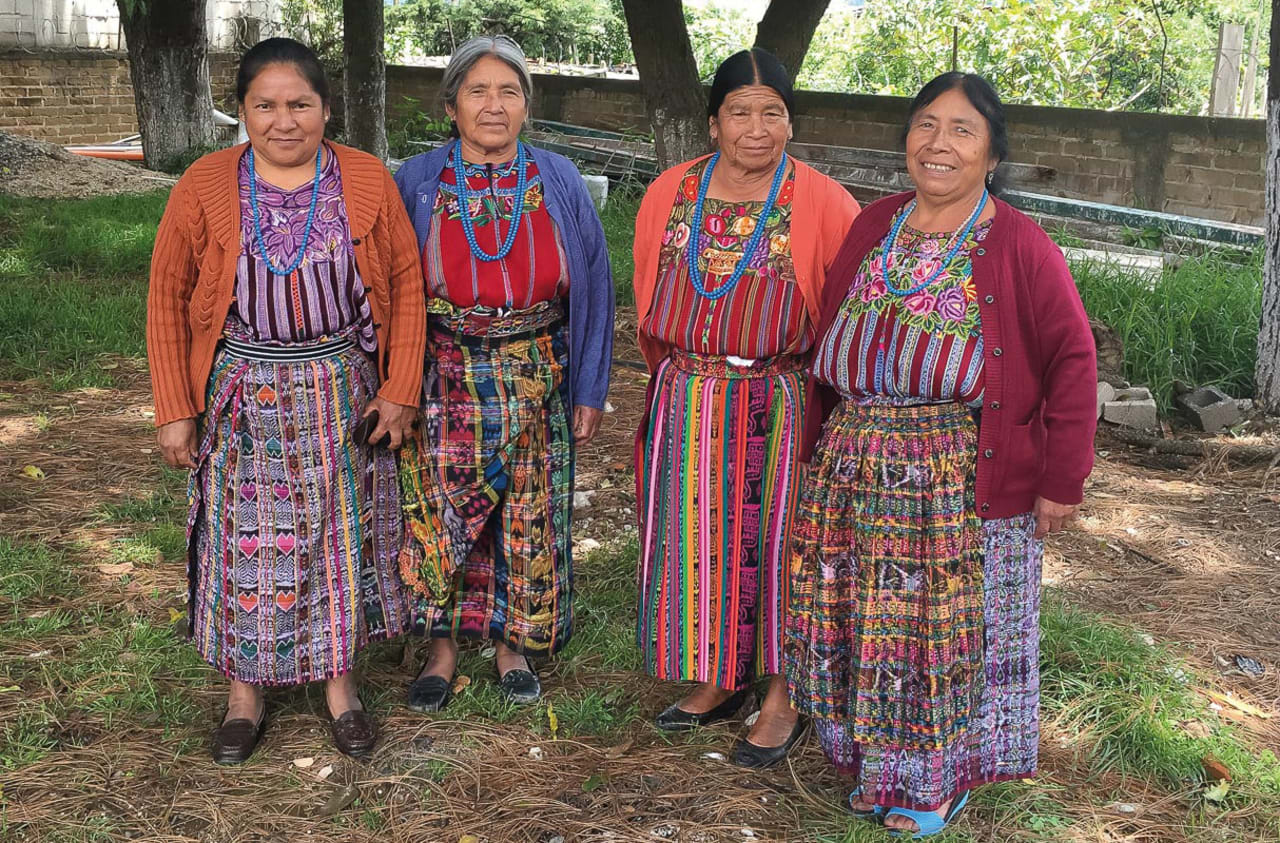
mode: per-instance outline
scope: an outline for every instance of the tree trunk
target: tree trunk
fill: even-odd
[[[173,169],[188,161],[194,153],[213,146],[215,140],[210,83],[207,59],[206,0],[170,0],[142,3],[137,0],[117,0],[126,41],[138,124],[142,139],[145,165],[153,169]]]
[[[1268,414],[1280,414],[1280,200],[1276,193],[1280,188],[1280,0],[1272,0],[1269,53],[1270,61],[1266,107],[1267,152],[1266,157],[1266,225],[1264,275],[1260,326],[1255,377],[1256,383],[1256,400]]]
[[[660,167],[665,168],[705,153],[709,147],[706,101],[691,46],[680,0],[623,0],[622,4],[640,79],[647,112],[654,134],[656,155]]]
[[[384,31],[383,0],[343,0],[344,34],[344,121],[347,143],[385,160],[388,154],[386,134]]]
[[[787,69],[793,82],[799,74],[815,31],[831,0],[772,0],[758,26],[754,47],[763,48],[774,54]]]

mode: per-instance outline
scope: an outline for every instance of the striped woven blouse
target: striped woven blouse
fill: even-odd
[[[790,235],[794,172],[787,176],[768,220],[763,239],[734,290],[719,300],[711,300],[693,289],[685,254],[705,160],[693,166],[683,179],[669,217],[660,252],[657,279],[652,305],[642,327],[646,333],[677,348],[699,354],[731,356],[753,359],[808,352],[817,333],[808,316],[802,292],[796,282],[790,247]],[[716,290],[733,272],[763,208],[764,202],[730,202],[707,198],[704,209],[702,231],[698,233],[704,287]]]
[[[477,259],[471,252],[463,228],[452,155],[442,172],[429,233],[423,248],[422,260],[429,296],[446,299],[458,307],[484,306],[522,309],[568,295],[567,259],[557,226],[545,207],[542,181],[537,166],[531,161],[527,163],[525,193],[520,227],[510,252],[501,260],[488,262]],[[498,166],[465,164],[465,174],[472,197],[469,209],[477,242],[486,253],[496,254],[509,231],[518,185],[515,160]]]
[[[261,257],[250,196],[248,157],[242,156],[239,167],[239,187],[241,210],[241,253],[237,266],[235,296],[225,330],[240,339],[263,344],[307,342],[356,330],[360,346],[367,352],[376,351],[377,343],[370,306],[356,266],[342,190],[342,179],[336,156],[328,148],[321,173],[319,192],[311,231],[306,243],[302,244],[314,181],[290,190],[281,189],[256,176],[262,239],[275,266],[289,266],[304,245],[307,251],[298,269],[284,277],[271,271]]]
[[[969,253],[988,235],[990,220],[977,225],[953,258],[930,284],[912,295],[899,297],[889,292],[884,282],[884,242],[874,248],[863,262],[834,321],[819,342],[813,366],[814,376],[850,398],[885,399],[898,404],[957,402],[980,406],[984,387],[982,330]],[[945,257],[951,235],[924,233],[904,224],[888,268],[893,287],[907,291],[924,281],[938,268]]]

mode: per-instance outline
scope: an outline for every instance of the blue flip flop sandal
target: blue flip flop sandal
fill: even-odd
[[[854,802],[861,796],[862,790],[860,786],[849,793],[847,800],[847,806],[849,811],[856,819],[873,821],[882,819],[884,810],[882,806],[874,805],[871,810],[860,810],[853,807]]]
[[[958,814],[966,804],[969,796],[969,791],[965,791],[954,799],[945,817],[941,817],[936,811],[919,811],[896,807],[889,810],[886,817],[901,816],[914,821],[918,827],[917,831],[909,835],[911,839],[919,839],[935,835],[942,831]],[[903,837],[909,833],[901,830],[891,829],[889,833],[894,837]]]

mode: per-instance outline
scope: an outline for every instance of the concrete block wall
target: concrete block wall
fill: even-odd
[[[1012,161],[1054,168],[1056,177],[1041,189],[1055,195],[1252,225],[1262,225],[1264,208],[1263,160],[1266,146],[1264,121],[1008,105]],[[795,137],[796,141],[898,151],[909,100],[903,98],[798,91]],[[642,98],[636,81],[540,76],[535,78],[535,113],[538,117],[617,131],[647,130]],[[437,101],[441,69],[391,66],[388,70],[388,106],[393,107],[407,96],[419,99],[428,113],[443,113]]]

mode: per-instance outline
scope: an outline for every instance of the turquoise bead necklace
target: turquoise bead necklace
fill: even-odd
[[[686,259],[692,284],[700,295],[713,301],[717,301],[732,292],[740,280],[763,237],[767,221],[773,210],[786,171],[788,160],[785,151],[775,172],[768,196],[749,239],[743,248],[743,253],[728,280],[712,292],[706,289],[702,274],[698,267],[699,250],[698,245],[701,237],[704,207],[713,171],[720,158],[718,151],[711,157],[702,178],[691,222],[691,231],[686,250]]]
[[[952,261],[963,245],[985,207],[989,196],[989,191],[985,188],[973,212],[965,225],[954,233],[951,245],[945,256],[934,271],[923,281],[907,289],[895,287],[890,278],[890,267],[891,259],[896,249],[900,230],[917,205],[917,200],[914,198],[895,222],[883,247],[882,279],[887,291],[898,297],[910,296],[933,283]]]
[[[506,257],[513,247],[522,217],[527,181],[527,157],[524,145],[518,141],[516,161],[517,183],[509,228],[506,236],[497,253],[492,255],[484,251],[477,241],[474,225],[470,212],[470,201],[474,194],[470,191],[465,172],[465,164],[462,159],[460,140],[454,140],[452,153],[456,185],[464,234],[472,254],[476,259],[486,262],[498,261]],[[493,220],[496,232],[501,213],[495,197]]]
[[[280,276],[287,276],[297,269],[304,257],[312,228],[319,195],[323,148],[323,143],[317,149],[314,178],[309,208],[304,231],[297,254],[290,265],[283,269],[277,267],[272,261],[268,253],[262,232],[260,211],[256,184],[257,180],[254,153],[251,145],[248,151],[248,166],[250,173],[250,199],[257,245],[262,258],[271,272]]]

